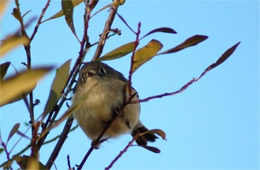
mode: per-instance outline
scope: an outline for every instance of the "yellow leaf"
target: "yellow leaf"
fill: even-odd
[[[41,79],[44,75],[52,69],[51,67],[41,67],[43,68],[38,68],[27,71],[22,72],[11,77],[6,79],[6,80],[1,81],[0,88],[0,106],[1,106],[11,101],[16,97],[27,91],[35,86],[36,86],[37,81]]]
[[[9,2],[9,0],[0,0],[0,19],[5,10]]]
[[[155,40],[151,40],[148,44],[141,48],[136,51],[134,58],[134,63],[132,72],[136,71],[138,68],[146,62],[152,59],[163,46],[160,42],[161,41]]]
[[[19,36],[21,35],[13,35],[11,36],[10,36],[4,39],[0,46],[0,57],[2,57],[3,56],[14,48],[21,44],[28,45],[29,41],[29,40],[25,35]]]

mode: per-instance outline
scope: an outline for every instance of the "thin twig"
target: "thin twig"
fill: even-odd
[[[126,21],[118,12],[116,13],[117,15],[128,28],[128,29],[134,33],[135,34],[136,34],[138,33],[134,31]]]
[[[107,37],[109,32],[111,28],[111,26],[114,20],[116,12],[117,12],[118,6],[113,5],[111,8],[110,13],[104,27],[104,29],[100,37],[99,41],[98,46],[92,59],[92,61],[93,61],[99,58],[102,53]]]
[[[59,152],[65,141],[65,139],[66,139],[72,125],[73,121],[74,120],[72,116],[70,116],[67,121],[65,125],[64,129],[52,153],[46,164],[46,166],[49,170],[50,169],[58,155]]]
[[[134,49],[132,53],[130,64],[129,74],[128,79],[128,85],[129,95],[131,94],[132,78],[134,63],[134,59],[137,47],[138,47],[139,43],[139,37],[141,32],[140,28],[141,30],[141,24],[139,21],[136,35],[136,37]]]
[[[133,142],[137,139],[134,137],[132,139],[122,151],[120,151],[120,152],[112,161],[109,165],[109,166],[104,169],[107,170],[108,170],[112,168],[112,167],[116,162],[123,154],[127,152],[128,148],[132,146]]]
[[[50,0],[47,0],[47,2],[45,6],[42,10],[41,14],[36,25],[32,34],[30,38],[30,42],[33,40],[36,34],[41,23],[46,11],[47,11],[49,4],[50,4]]]

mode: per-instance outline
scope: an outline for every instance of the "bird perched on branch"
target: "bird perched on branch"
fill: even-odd
[[[82,99],[80,107],[75,110],[73,114],[81,128],[90,139],[96,140],[105,128],[108,127],[101,140],[117,137],[123,134],[130,133],[133,137],[137,134],[144,134],[138,136],[136,139],[137,144],[145,147],[148,142],[154,142],[157,137],[144,126],[139,119],[140,113],[140,103],[136,102],[134,103],[130,101],[139,101],[137,92],[131,86],[131,90],[129,90],[129,85],[127,79],[123,75],[106,64],[99,61],[87,62],[83,67],[82,67],[73,99],[74,103]]]

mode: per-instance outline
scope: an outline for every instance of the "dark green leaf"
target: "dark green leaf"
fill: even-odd
[[[44,113],[45,114],[49,112],[54,108],[57,103],[57,102],[60,98],[62,94],[62,92],[66,84],[69,77],[69,72],[71,60],[68,60],[60,67],[56,70],[56,74],[54,79],[52,83],[51,89],[47,102],[45,106]]]
[[[111,60],[115,59],[120,58],[128,54],[134,50],[135,46],[135,42],[132,42],[125,44],[111,51],[100,58],[98,60],[104,61],[105,60]]]
[[[187,39],[182,43],[175,47],[168,50],[162,52],[157,55],[166,54],[177,52],[184,49],[189,47],[194,46],[200,43],[208,38],[208,36],[202,35],[196,35],[194,36],[193,36]]]
[[[13,127],[8,136],[7,143],[11,138],[18,130],[20,126],[20,123],[16,123]]]
[[[142,39],[149,35],[151,35],[151,34],[160,32],[165,33],[177,34],[177,33],[174,29],[167,27],[160,27],[162,28],[158,28],[153,30],[149,32],[140,39]]]
[[[6,74],[10,64],[10,62],[7,62],[0,65],[0,80],[1,82],[4,78],[4,77]]]

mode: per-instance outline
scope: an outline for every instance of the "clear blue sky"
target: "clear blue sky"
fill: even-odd
[[[127,153],[115,164],[114,169],[259,169],[259,15],[259,2],[255,0],[216,0],[208,1],[204,0],[190,1],[173,0],[163,1],[156,0],[148,1],[128,0],[118,11],[133,28],[137,28],[137,22],[142,22],[141,30],[143,35],[152,29],[165,26],[171,27],[177,31],[177,35],[161,34],[155,34],[146,38],[142,45],[154,38],[160,40],[166,49],[174,46],[191,36],[197,34],[209,35],[209,39],[197,46],[178,53],[156,57],[137,71],[133,78],[133,84],[139,93],[141,99],[153,95],[177,90],[188,81],[197,76],[209,65],[217,60],[224,51],[239,41],[242,42],[231,58],[211,72],[184,92],[178,95],[155,100],[142,104],[141,120],[149,128],[159,128],[165,131],[167,135],[167,141],[159,140],[153,145],[161,149],[161,154],[155,154],[138,147],[131,147]],[[32,44],[33,66],[50,65],[60,66],[65,61],[72,58],[74,63],[79,51],[79,45],[67,26],[63,17],[44,23],[40,28]],[[57,169],[67,169],[66,155],[70,155],[72,165],[79,164],[89,147],[91,142],[79,128],[70,134],[56,162]],[[117,139],[113,139],[103,144],[100,149],[94,152],[84,166],[89,169],[104,169],[128,142],[131,138],[129,134]],[[0,112],[0,125],[2,138],[6,139],[11,128],[17,121],[22,123],[28,120],[28,114],[23,102],[18,102],[1,108]],[[132,41],[136,38],[118,18],[112,26],[122,30],[122,36],[111,38],[103,51],[107,52],[124,43]],[[44,107],[55,72],[53,70],[38,86],[34,95],[41,100],[41,104],[35,108],[38,116]],[[0,39],[19,28],[19,24],[10,14],[15,5],[11,3],[0,25]],[[103,21],[109,12],[104,11],[93,19],[90,25],[90,41],[95,43],[103,28]],[[1,62],[11,61],[18,70],[24,68],[20,63],[26,61],[25,51],[21,47],[4,57]],[[32,10],[26,18],[39,15],[45,3],[44,1],[32,1],[26,0],[20,2],[22,11]],[[122,59],[106,62],[127,76],[129,66],[129,56]],[[76,8],[74,12],[75,27],[79,37],[82,37],[82,24],[83,6]],[[45,16],[49,17],[61,8],[60,0],[53,0]],[[54,145],[43,147],[40,154],[41,160],[44,164]],[[21,150],[29,141],[24,139],[13,152],[13,154]],[[63,125],[51,132],[50,137],[60,133]],[[112,1],[101,1],[96,9],[100,8]],[[95,49],[93,47],[87,56],[86,60],[90,60]],[[9,150],[17,139],[13,138],[9,145]],[[5,159],[5,154],[0,154],[0,160]],[[15,72],[11,66],[10,73]],[[34,28],[30,26],[29,33]],[[26,130],[25,125],[20,130]]]

